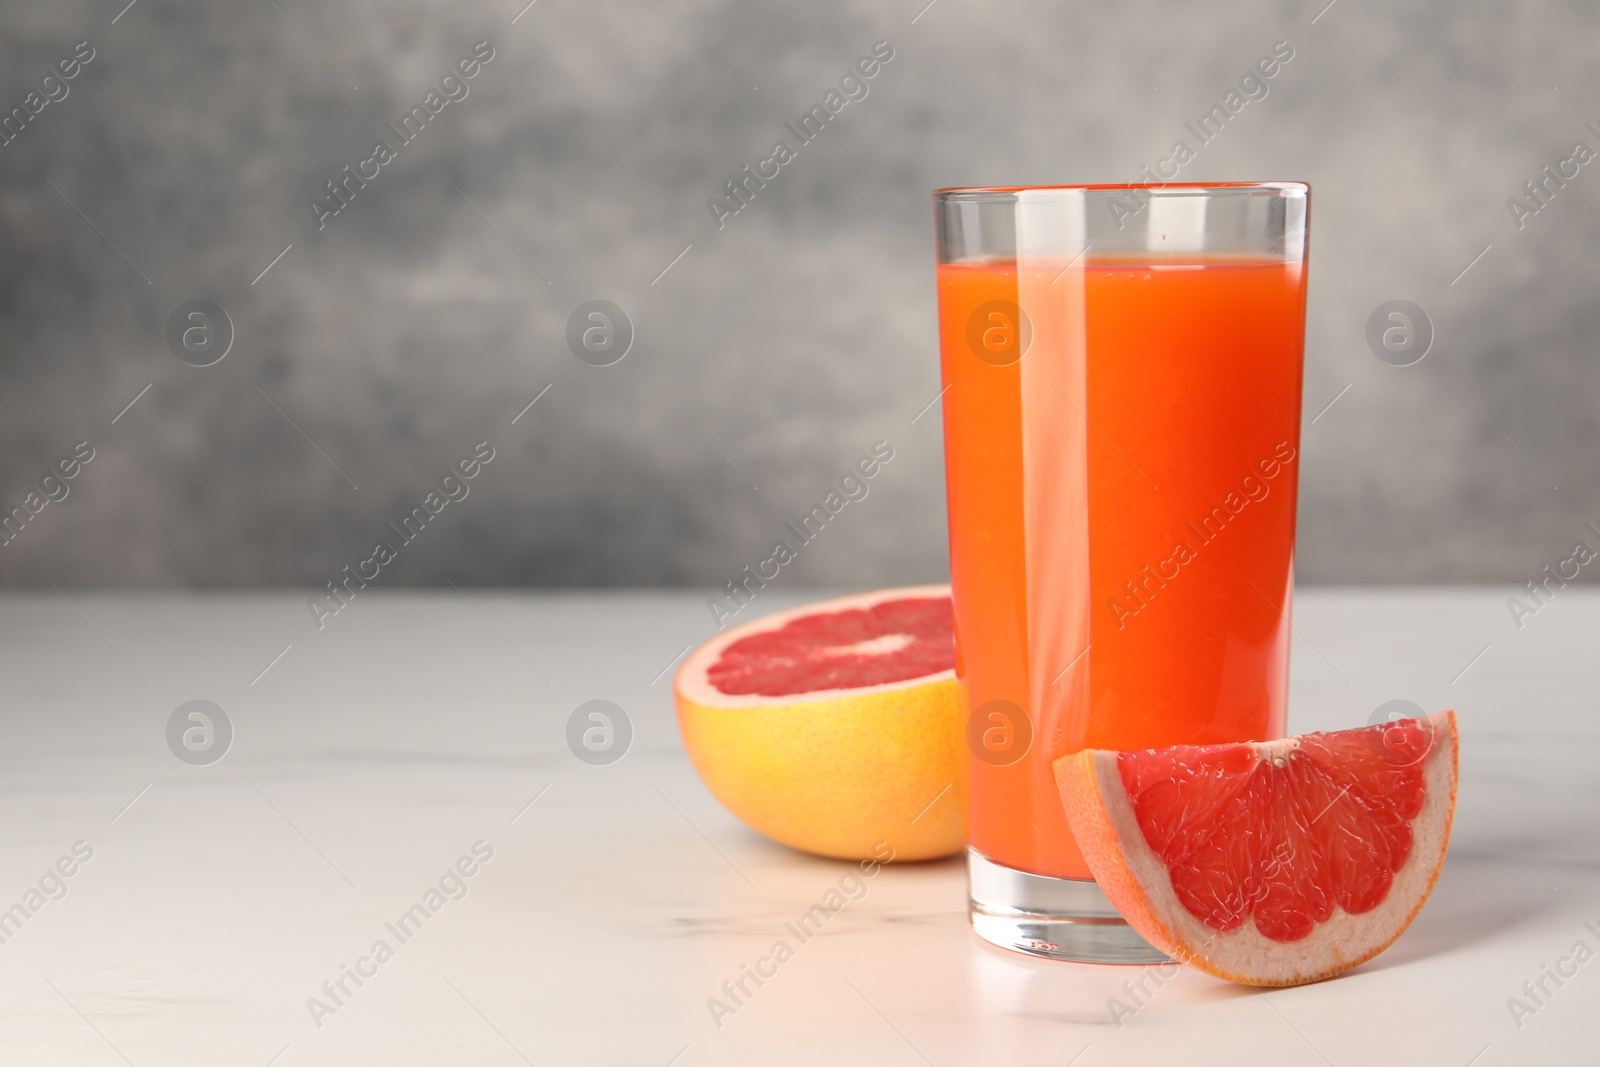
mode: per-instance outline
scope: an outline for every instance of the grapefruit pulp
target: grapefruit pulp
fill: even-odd
[[[1125,751],[1084,750],[1055,761],[1055,775],[1071,828],[1098,883],[1129,924],[1160,950],[1219,977],[1252,985],[1276,986],[1318,981],[1363,963],[1388,947],[1416,916],[1432,889],[1445,858],[1456,799],[1458,740],[1454,711],[1333,733],[1314,733],[1272,741]]]
[[[724,631],[693,652],[677,672],[674,685],[679,724],[688,755],[707,787],[739,819],[772,839],[801,850],[836,858],[883,858],[883,842],[898,860],[930,859],[955,853],[963,846],[967,774],[962,697],[955,676],[950,587],[941,585],[884,590],[788,609]]]

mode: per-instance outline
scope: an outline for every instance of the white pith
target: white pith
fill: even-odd
[[[902,634],[894,633],[842,646],[833,647],[860,656],[885,655],[900,651],[912,643],[910,639]]]
[[[1437,742],[1424,763],[1424,805],[1410,825],[1413,835],[1412,848],[1382,902],[1372,910],[1354,916],[1335,905],[1332,916],[1300,941],[1276,942],[1261,934],[1250,919],[1224,934],[1211,929],[1185,908],[1172,888],[1166,865],[1146,843],[1121,779],[1115,752],[1096,752],[1093,762],[1096,788],[1129,872],[1161,927],[1149,930],[1134,922],[1142,935],[1176,958],[1229,977],[1246,976],[1259,985],[1287,985],[1333,975],[1371,957],[1387,945],[1412,921],[1442,864],[1448,844],[1456,790],[1456,729],[1450,712],[1431,716]],[[1256,745],[1265,759],[1282,755],[1283,741]]]
[[[888,601],[904,599],[949,597],[949,585],[926,585],[872,591],[866,594],[855,594],[804,605],[763,616],[720,633],[695,650],[679,668],[674,683],[676,689],[685,699],[702,706],[727,708],[771,706],[775,703],[798,703],[884,692],[927,684],[956,676],[952,669],[885,684],[791,694],[780,697],[724,694],[707,681],[707,672],[731,643],[751,635],[779,629],[795,618],[861,608]],[[910,642],[901,634],[888,634],[846,647],[857,654],[878,655],[891,653],[907,646]]]

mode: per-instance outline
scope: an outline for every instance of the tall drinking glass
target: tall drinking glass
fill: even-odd
[[[1129,749],[1276,738],[1285,726],[1305,310],[1308,186],[1294,183],[953,189],[935,194],[949,529],[958,672],[968,700],[972,768],[968,838],[970,917],[977,934],[998,945],[1046,956],[1095,962],[1148,962],[1165,958],[1127,926],[1098,889],[1073,838],[1052,776],[1052,761],[1083,748]]]

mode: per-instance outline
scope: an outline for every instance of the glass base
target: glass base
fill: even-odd
[[[1054,959],[1107,964],[1149,964],[1169,961],[1169,957],[1148,943],[1124,921],[1094,881],[1036,875],[998,864],[971,847],[967,849],[970,921],[977,935],[1000,947]]]

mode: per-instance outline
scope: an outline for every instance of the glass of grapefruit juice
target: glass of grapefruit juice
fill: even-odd
[[[1165,958],[1128,927],[1099,891],[1069,830],[1052,772],[1052,761],[1083,748],[1129,749],[1279,738],[1284,733],[1299,449],[1309,188],[1299,183],[950,189],[935,194],[948,515],[958,674],[968,699],[972,775],[968,821],[969,914],[976,933],[995,944],[1040,955],[1093,962],[1150,962]]]

